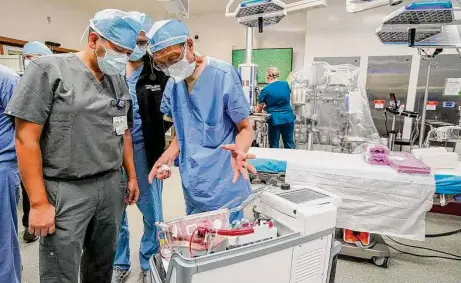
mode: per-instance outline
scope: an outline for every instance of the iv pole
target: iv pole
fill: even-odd
[[[422,113],[420,133],[419,140],[419,146],[421,149],[423,144],[425,132],[426,110],[427,105],[429,90],[430,76],[432,67],[433,59],[433,57],[429,59],[429,65],[428,63],[426,82],[424,99]]]

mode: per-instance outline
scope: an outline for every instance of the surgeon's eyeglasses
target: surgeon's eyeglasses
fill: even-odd
[[[160,56],[156,59],[154,55],[154,68],[159,71],[167,69],[173,65],[184,59],[186,52],[185,44],[184,44],[182,45],[181,46],[181,53],[177,53],[177,52],[171,54]]]
[[[137,45],[139,48],[146,49],[148,48],[149,44],[147,41],[143,41],[141,42],[137,42]]]

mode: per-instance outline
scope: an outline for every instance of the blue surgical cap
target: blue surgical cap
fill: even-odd
[[[133,51],[136,47],[136,40],[142,28],[141,24],[132,17],[129,13],[115,9],[107,9],[97,13],[91,21],[90,19],[90,27],[97,33],[106,39],[119,46]]]
[[[143,13],[135,11],[131,11],[129,12],[128,12],[130,16],[134,18],[137,22],[141,24],[142,30],[143,31],[147,33],[151,27],[151,17]]]
[[[152,27],[147,34],[148,38],[151,40],[152,48],[151,47],[152,52],[156,52],[165,48],[178,44],[184,43],[190,35],[189,31],[185,24],[178,20],[166,20],[160,21],[154,23]]]
[[[26,55],[51,55],[53,54],[51,50],[44,44],[42,42],[36,41],[31,41],[24,45],[23,50],[23,54]]]

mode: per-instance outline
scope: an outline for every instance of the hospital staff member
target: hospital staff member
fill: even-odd
[[[53,54],[51,50],[44,44],[38,41],[31,41],[24,45],[23,49],[24,65],[26,69],[30,62],[30,61],[41,56],[49,55]],[[22,222],[24,229],[23,239],[26,243],[30,243],[36,241],[39,237],[29,232],[29,222],[30,202],[26,191],[23,184],[21,184],[22,190],[22,195],[23,213]]]
[[[176,132],[176,136],[169,147],[154,165],[149,177],[151,181],[156,177],[162,179],[169,177],[171,172],[162,165],[171,165],[179,155],[179,166],[185,198],[187,214],[193,214],[217,209],[237,197],[248,196],[250,189],[247,170],[254,171],[253,167],[245,161],[249,158],[255,158],[247,152],[253,140],[253,131],[249,123],[249,106],[245,99],[239,75],[232,65],[210,57],[198,56],[194,51],[194,45],[186,26],[177,19],[155,22],[148,35],[151,39],[152,49],[155,66],[171,77],[164,92],[161,109],[168,118],[173,120]],[[242,218],[242,213],[233,213],[231,220]]]
[[[120,73],[125,69],[129,56],[136,47],[136,39],[141,29],[141,25],[127,13],[119,10],[105,10],[97,13],[90,23],[87,47],[78,53],[41,57],[31,61],[8,106],[7,113],[16,118],[16,147],[21,175],[31,203],[29,226],[30,232],[41,236],[39,253],[40,265],[40,282],[52,282],[73,283],[78,282],[79,274],[81,283],[111,282],[113,264],[121,218],[125,203],[135,204],[139,193],[135,173],[131,135],[128,129],[132,122],[130,116],[131,100],[127,86]],[[127,175],[127,182],[122,175],[122,163]]]
[[[0,260],[0,282],[16,283],[21,282],[21,263],[18,239],[18,222],[17,207],[19,200],[19,190],[20,180],[14,142],[14,129],[12,120],[6,115],[5,111],[20,78],[15,72],[5,66],[0,65],[0,228],[0,249],[1,253]]]
[[[268,122],[269,126],[269,143],[271,148],[279,148],[279,141],[281,135],[284,144],[284,148],[289,149],[295,149],[294,137],[295,115],[290,103],[291,90],[289,84],[285,81],[279,81],[280,71],[275,67],[269,67],[266,72],[266,81],[268,84],[261,92],[258,97],[258,104],[256,112],[261,112],[265,105],[267,111],[271,116]]]
[[[42,42],[36,41],[31,41],[27,43],[26,43],[23,48],[23,53],[25,69],[30,63],[30,61],[41,56],[47,55],[51,55],[53,54],[51,50],[44,44]]]
[[[163,72],[153,69],[152,58],[147,52],[149,41],[145,32],[151,28],[151,18],[143,13],[137,12],[129,12],[141,24],[143,29],[137,39],[137,45],[135,50],[130,56],[126,71],[126,77],[133,105],[134,126],[131,130],[134,152],[134,158],[137,180],[139,185],[140,195],[137,205],[143,216],[143,223],[144,229],[139,250],[139,259],[142,271],[143,283],[151,282],[149,259],[154,255],[158,253],[159,245],[157,228],[154,223],[163,221],[162,206],[162,181],[157,179],[150,185],[148,178],[149,172],[155,162],[165,150],[165,133],[168,126],[163,120],[163,116],[160,111],[160,103],[168,78]],[[131,272],[130,252],[128,223],[126,211],[123,212],[117,251],[114,263],[114,272],[112,278],[113,283],[124,282]]]

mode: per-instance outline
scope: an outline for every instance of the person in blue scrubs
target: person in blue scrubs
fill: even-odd
[[[294,129],[296,117],[290,103],[291,90],[289,84],[285,81],[279,81],[279,70],[274,67],[267,68],[266,78],[267,86],[263,88],[258,98],[258,104],[256,112],[261,112],[264,107],[271,116],[268,122],[269,126],[269,143],[271,148],[279,148],[280,135],[281,136],[284,144],[284,148],[289,149],[295,149],[294,136]]]
[[[18,239],[18,219],[17,208],[19,200],[19,190],[20,180],[15,149],[15,136],[13,122],[6,114],[7,105],[11,98],[20,78],[15,72],[0,64],[0,202],[0,224],[1,228],[0,237],[0,250],[2,254],[0,258],[0,282],[5,282],[14,283],[21,282],[21,263]]]
[[[149,42],[145,32],[151,28],[151,18],[144,13],[136,12],[129,13],[142,25],[143,29],[137,39],[137,45],[135,50],[130,56],[126,71],[126,78],[133,106],[133,126],[131,133],[133,144],[134,162],[140,194],[137,205],[143,216],[144,230],[139,249],[139,258],[142,271],[143,282],[150,282],[150,270],[149,259],[158,252],[159,245],[157,231],[155,223],[163,221],[162,206],[162,181],[156,179],[151,185],[148,180],[148,175],[153,164],[159,156],[158,151],[163,152],[165,145],[165,137],[162,125],[162,114],[156,120],[155,113],[160,112],[160,104],[152,105],[151,100],[147,100],[149,108],[144,112],[142,108],[146,103],[142,102],[143,97],[161,97],[167,79],[166,75],[159,71],[155,72],[151,65],[151,57],[146,53]],[[126,208],[123,212],[116,255],[114,262],[114,271],[112,277],[112,283],[119,283],[124,282],[131,272],[128,220],[127,220]],[[161,121],[154,125],[150,120]],[[158,144],[160,146],[159,150],[154,149]],[[140,96],[142,101],[137,101]]]
[[[149,180],[168,178],[171,174],[169,167],[179,155],[179,165],[186,205],[187,215],[215,210],[220,208],[235,198],[248,196],[250,189],[248,171],[256,171],[246,160],[255,157],[247,153],[253,140],[253,131],[249,122],[250,107],[245,98],[239,74],[231,64],[209,57],[200,56],[194,52],[194,42],[189,36],[189,29],[177,19],[155,22],[148,34],[151,40],[154,63],[155,67],[170,76],[162,101],[161,109],[167,118],[172,120],[175,127],[176,135],[169,147],[154,165],[149,176]],[[241,211],[231,214],[231,221],[243,217]]]

